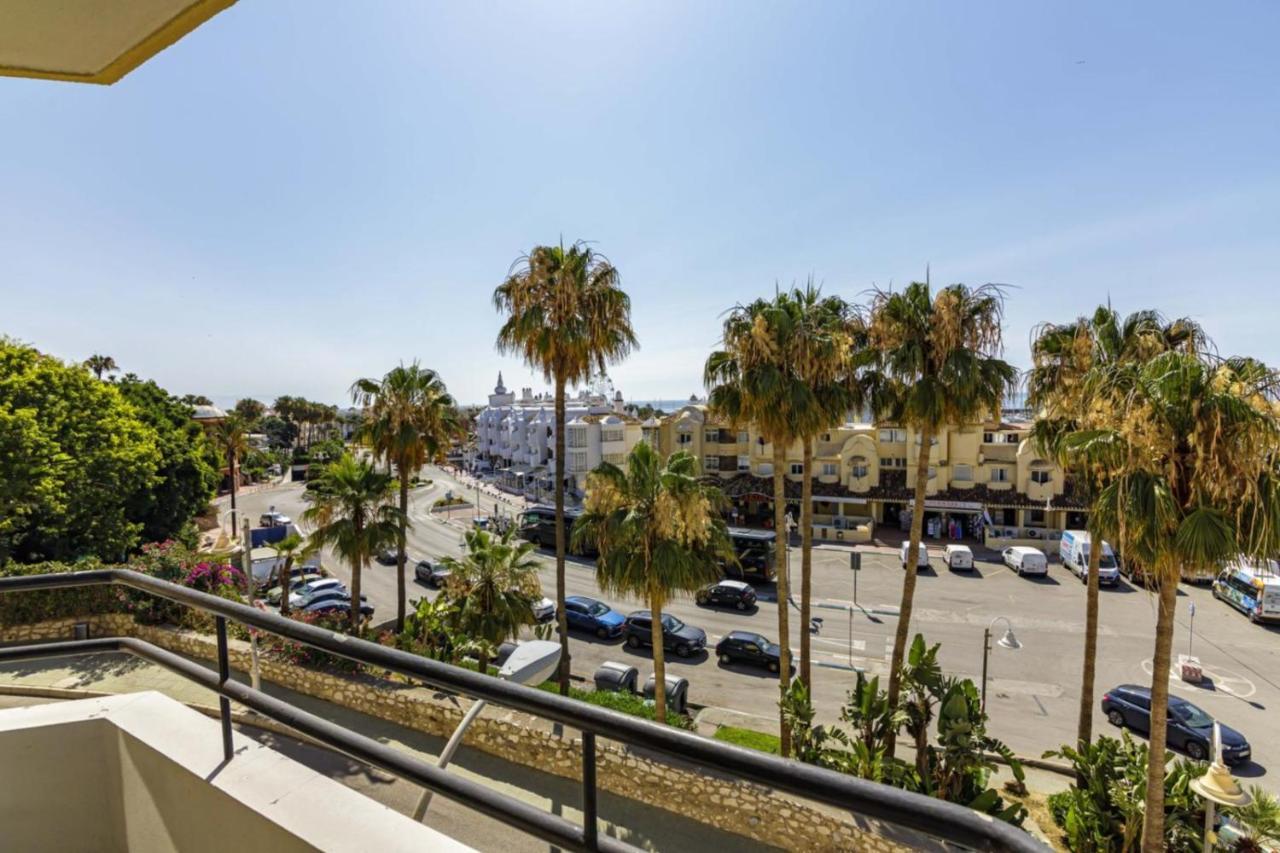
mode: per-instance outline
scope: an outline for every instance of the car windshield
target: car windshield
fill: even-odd
[[[1192,728],[1207,728],[1212,726],[1214,721],[1210,716],[1196,706],[1186,702],[1170,703],[1170,713],[1178,720],[1185,725]]]
[[[592,616],[601,616],[609,612],[609,607],[601,602],[594,602],[589,609],[589,614]]]
[[[663,625],[666,630],[674,632],[680,630],[684,627],[684,623],[672,616],[664,614],[662,618]]]

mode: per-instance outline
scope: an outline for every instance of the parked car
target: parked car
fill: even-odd
[[[684,658],[692,656],[706,647],[706,632],[702,629],[688,625],[670,614],[663,614],[661,618],[664,649],[675,652],[678,656]],[[627,645],[632,648],[639,648],[652,645],[652,619],[650,611],[635,611],[626,617],[625,637]]]
[[[490,526],[490,519],[486,516],[477,516],[473,518],[472,523],[473,527],[479,530],[487,530]]]
[[[292,522],[291,518],[281,513],[274,511],[270,511],[260,515],[258,523],[259,527],[282,527],[290,525]]]
[[[302,608],[303,612],[336,616],[345,618],[349,617],[351,605],[349,599],[339,598],[327,598],[313,602]],[[361,615],[367,618],[371,618],[375,611],[372,606],[362,602],[360,606]]]
[[[1167,727],[1167,742],[1169,746],[1183,750],[1188,756],[1196,760],[1204,760],[1208,757],[1215,719],[1197,706],[1180,697],[1170,696],[1168,700]],[[1150,688],[1141,685],[1123,684],[1105,693],[1101,702],[1102,709],[1113,725],[1131,728],[1140,732],[1150,733]],[[1222,760],[1229,765],[1245,763],[1251,759],[1251,748],[1246,738],[1236,730],[1220,723]]]
[[[546,597],[542,597],[537,601],[535,601],[532,608],[535,619],[540,623],[546,623],[556,619],[556,607],[554,601]]]
[[[695,600],[698,605],[705,606],[714,605],[731,606],[741,611],[745,611],[756,604],[756,593],[750,585],[742,581],[736,580],[722,580],[698,591],[695,596]]]
[[[385,565],[396,565],[398,560],[398,553],[396,549],[387,548],[380,551],[375,558],[378,563]]]
[[[1241,558],[1221,572],[1213,583],[1212,592],[1214,597],[1229,604],[1244,613],[1253,622],[1267,622],[1280,621],[1280,577],[1272,572],[1270,566],[1256,566]]]
[[[331,593],[337,593],[349,597],[349,592],[346,586],[339,580],[335,578],[326,578],[308,582],[299,587],[297,591],[290,594],[290,606],[299,608],[304,606],[321,595]]]
[[[1080,578],[1082,583],[1087,582],[1091,547],[1090,534],[1082,530],[1064,530],[1060,540],[1060,553],[1063,565]],[[1119,583],[1120,571],[1115,555],[1109,543],[1102,541],[1098,580],[1099,584],[1113,586]]]
[[[731,631],[720,640],[715,649],[716,653],[721,664],[727,664],[735,662],[742,662],[765,667],[768,671],[776,673],[780,670],[780,647],[760,634],[744,631]]]
[[[616,638],[623,633],[626,620],[624,616],[601,601],[582,596],[568,596],[565,602],[566,619],[569,627],[591,632],[602,639]]]
[[[450,570],[440,562],[427,559],[422,559],[415,564],[414,573],[416,580],[437,589],[443,586],[451,574]]]
[[[928,570],[930,567],[930,555],[928,547],[926,543],[922,542],[919,545],[917,557],[917,570]],[[901,546],[900,551],[900,561],[903,569],[906,570],[910,545],[909,541],[904,541]]]
[[[974,569],[974,556],[971,549],[967,545],[949,544],[945,547],[943,556],[944,562],[949,569],[957,571],[970,571]]]
[[[297,592],[303,585],[324,579],[319,573],[308,573],[294,576],[291,580],[289,586],[290,593]],[[265,591],[261,597],[272,604],[278,605],[283,597],[283,587],[276,585]]]
[[[1037,548],[1026,546],[1012,546],[1005,548],[1002,552],[1002,559],[1005,565],[1014,570],[1017,575],[1048,575],[1048,563],[1047,556]]]

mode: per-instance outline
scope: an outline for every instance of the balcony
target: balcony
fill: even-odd
[[[273,783],[256,776],[268,759],[284,768],[269,750],[251,750],[232,732],[231,701],[369,766],[411,782],[565,850],[633,851],[637,848],[599,829],[599,790],[630,798],[777,846],[918,849],[929,837],[983,850],[1042,850],[1038,843],[1021,831],[957,805],[720,742],[316,627],[128,570],[105,570],[0,578],[0,599],[25,591],[110,585],[140,591],[214,615],[216,638],[137,624],[123,613],[93,619],[109,636],[2,647],[0,663],[116,653],[131,654],[198,684],[218,696],[220,724],[196,725],[180,737],[208,771],[184,776],[189,787],[249,778],[259,791]],[[487,719],[475,746],[513,760],[535,761],[540,769],[578,781],[581,793],[553,814],[505,792],[442,769],[406,751],[360,734],[231,677],[232,658],[240,656],[227,637],[229,620],[428,686],[430,707],[412,718],[428,729],[451,730],[462,713],[457,704],[466,697],[486,700],[506,710]],[[338,814],[363,833],[360,846],[321,843],[323,849],[457,849],[445,839],[427,844],[400,817],[381,810],[376,815],[339,808],[326,795],[323,809],[311,808],[311,819],[325,826]],[[71,788],[0,786],[0,806],[6,814],[67,812]],[[380,704],[403,720],[411,709],[402,685],[333,687],[328,702]],[[242,819],[217,820],[189,849],[258,849],[240,837]],[[281,663],[265,666],[262,677],[300,691],[322,679],[342,684],[346,679]],[[163,810],[175,790],[153,778],[130,794],[144,809]],[[65,744],[49,737],[25,760],[52,768],[64,759]],[[26,820],[23,828],[39,835],[26,849],[62,849],[49,834],[65,828]],[[153,731],[173,733],[161,710],[148,714],[140,703],[136,710]],[[213,657],[216,670],[162,646],[175,643],[188,655]],[[0,735],[0,769],[12,766],[13,755]],[[187,808],[175,820],[201,821],[203,812]],[[296,785],[285,784],[271,796],[287,802]],[[86,764],[89,783],[109,764]],[[671,797],[672,791],[700,791],[706,797]],[[137,693],[121,701],[143,702]],[[856,815],[852,823],[838,813]]]

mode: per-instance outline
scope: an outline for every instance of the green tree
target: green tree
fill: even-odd
[[[104,373],[110,373],[118,370],[118,365],[112,357],[98,354],[93,354],[84,363],[85,367],[92,371],[97,379],[101,380]]]
[[[266,407],[262,402],[251,398],[243,398],[237,402],[233,408],[233,413],[242,419],[248,427],[257,426],[265,413]]]
[[[294,531],[282,539],[268,545],[275,553],[277,558],[284,561],[277,572],[277,581],[281,587],[280,615],[288,617],[290,610],[290,585],[291,573],[295,560],[308,557],[316,551],[314,543]]]
[[[351,391],[354,402],[365,407],[365,416],[357,436],[394,467],[398,475],[400,524],[397,546],[397,604],[396,633],[403,631],[406,609],[405,569],[406,565],[406,529],[408,525],[408,500],[410,480],[425,463],[442,460],[452,438],[459,434],[455,402],[437,373],[414,362],[408,366],[401,364],[387,373],[381,380],[359,379],[353,384]]]
[[[138,418],[154,430],[160,459],[155,482],[135,492],[126,502],[129,519],[142,524],[142,539],[149,542],[171,539],[186,530],[192,519],[205,510],[215,493],[218,481],[218,470],[209,462],[212,451],[204,430],[191,419],[191,408],[150,380],[143,381],[130,372],[115,383],[123,398],[132,405]]]
[[[662,622],[664,605],[678,593],[692,593],[718,578],[720,561],[732,558],[733,551],[721,512],[724,500],[718,490],[700,481],[697,459],[686,451],[678,451],[665,460],[648,443],[640,442],[629,452],[626,470],[604,462],[589,475],[584,511],[573,527],[574,543],[593,543],[598,550],[597,583],[604,592],[645,598],[652,618],[656,720],[666,722],[664,650]]]
[[[1002,400],[1017,381],[1017,371],[999,357],[1002,347],[1003,296],[999,288],[989,285],[972,288],[958,283],[942,289],[934,296],[928,283],[915,282],[899,292],[878,292],[873,301],[868,332],[871,346],[878,352],[877,364],[866,375],[873,412],[879,421],[905,425],[913,428],[919,441],[908,552],[888,688],[890,704],[898,705],[902,665],[908,644],[932,446],[939,431],[948,423],[969,423],[999,413]],[[890,740],[888,754],[894,756],[895,741]]]
[[[74,560],[88,555],[116,561],[138,546],[144,524],[131,517],[126,497],[156,486],[161,457],[155,430],[142,421],[113,384],[96,381],[87,371],[38,352],[34,348],[0,338],[0,561]]]
[[[554,445],[556,536],[556,598],[561,654],[559,676],[560,695],[568,695],[570,666],[567,617],[565,613],[565,559],[566,533],[564,526],[566,387],[587,381],[593,373],[604,372],[609,364],[622,360],[637,344],[630,318],[630,299],[619,287],[619,272],[608,260],[581,241],[569,246],[538,246],[515,262],[506,280],[494,291],[494,306],[507,316],[495,342],[500,352],[517,354],[554,384]]]
[[[350,625],[353,632],[358,629],[360,617],[359,607],[362,571],[380,550],[396,542],[400,527],[400,511],[392,502],[391,478],[366,462],[358,461],[348,453],[325,467],[316,489],[306,491],[306,498],[312,505],[303,513],[303,522],[315,526],[310,538],[316,548],[332,547],[339,557],[350,565],[352,571]]]
[[[239,464],[249,453],[248,434],[242,419],[236,415],[229,415],[215,425],[211,435],[211,439],[227,464],[230,489],[230,507],[232,538],[237,538],[240,534],[237,517],[237,494],[240,475]]]
[[[277,450],[290,448],[297,437],[297,426],[276,415],[270,415],[264,417],[261,423],[261,429],[268,439],[268,443],[270,447]]]
[[[1280,381],[1271,370],[1251,359],[1221,359],[1196,352],[1164,352],[1140,363],[1126,364],[1097,378],[1094,390],[1101,409],[1111,412],[1096,428],[1077,431],[1063,439],[1068,449],[1104,440],[1120,447],[1121,469],[1099,494],[1096,506],[1102,528],[1119,532],[1117,540],[1127,560],[1138,562],[1153,580],[1159,596],[1152,670],[1150,733],[1142,849],[1154,853],[1164,846],[1166,725],[1172,643],[1178,581],[1182,575],[1207,575],[1238,555],[1271,555],[1280,550],[1280,478],[1277,468],[1277,449],[1280,445],[1280,420],[1274,400]]]
[[[461,557],[446,557],[442,562],[451,572],[446,585],[446,595],[456,608],[454,620],[461,635],[484,642],[477,645],[478,671],[486,672],[491,651],[503,642],[518,636],[521,627],[537,624],[532,607],[543,596],[537,573],[540,564],[534,556],[535,545],[516,540],[512,530],[498,538],[484,530],[472,529],[465,533],[465,550]]]
[[[1116,458],[1117,445],[1100,436],[1098,440],[1065,446],[1064,438],[1109,415],[1104,401],[1091,399],[1090,391],[1100,385],[1106,373],[1128,365],[1138,364],[1164,351],[1195,351],[1203,345],[1204,333],[1194,322],[1184,319],[1169,322],[1153,311],[1141,311],[1123,318],[1109,306],[1099,306],[1091,317],[1082,317],[1068,324],[1044,324],[1035,331],[1032,347],[1033,366],[1027,377],[1028,401],[1037,414],[1032,436],[1041,453],[1055,459],[1064,470],[1070,472],[1079,495],[1092,503],[1122,462]],[[1087,575],[1086,624],[1077,737],[1077,745],[1087,745],[1092,739],[1099,602],[1099,571],[1102,548],[1090,547]],[[1088,527],[1092,543],[1117,533],[1100,528],[1098,512],[1090,512]]]

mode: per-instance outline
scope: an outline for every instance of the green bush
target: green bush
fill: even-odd
[[[656,719],[652,703],[633,693],[591,690],[587,690],[571,686],[569,693],[571,698],[629,715],[652,721]],[[674,727],[689,730],[693,730],[693,722],[688,716],[672,713],[669,709],[667,724]],[[539,685],[539,689],[552,693],[559,693],[558,682],[548,681]]]
[[[733,726],[720,725],[713,736],[718,740],[772,754],[780,754],[780,740],[777,736]]]

